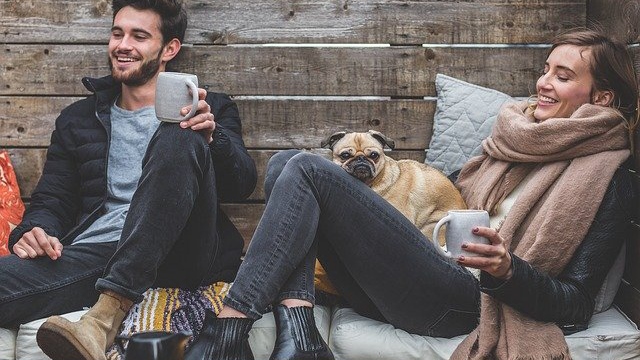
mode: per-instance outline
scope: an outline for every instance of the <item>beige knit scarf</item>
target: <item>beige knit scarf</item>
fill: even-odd
[[[569,118],[552,118],[539,123],[535,121],[525,102],[508,104],[502,109],[490,137],[483,141],[483,154],[473,158],[464,166],[457,183],[470,208],[485,209],[493,213],[509,193],[532,171],[531,179],[519,195],[499,230],[509,249],[537,269],[552,276],[557,276],[567,264],[588,230],[614,173],[620,164],[630,156],[627,132],[622,115],[615,109],[587,104],[582,106]],[[571,359],[562,331],[553,323],[538,322],[487,295],[482,293],[480,324],[457,348],[451,359]]]

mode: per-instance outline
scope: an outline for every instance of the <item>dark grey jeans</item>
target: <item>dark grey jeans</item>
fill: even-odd
[[[412,333],[442,337],[450,337],[470,332],[478,323],[480,293],[478,281],[469,271],[443,256],[406,217],[368,187],[331,162],[317,155],[287,151],[276,154],[270,161],[265,184],[268,199],[265,211],[254,235],[235,281],[224,303],[254,318],[259,318],[269,304],[287,298],[293,298],[314,301],[313,271],[316,254],[336,288],[357,312],[388,323]]]
[[[25,260],[13,255],[0,258],[0,326],[9,327],[43,317],[82,309],[95,303],[100,291],[109,289],[135,300],[140,300],[142,293],[152,286],[176,286],[192,288],[214,281],[211,271],[215,256],[217,243],[216,223],[218,204],[214,170],[208,145],[200,134],[182,129],[176,124],[162,124],[152,139],[145,156],[141,178],[131,203],[120,241],[96,244],[73,244],[64,247],[62,256],[54,262],[47,257]]]

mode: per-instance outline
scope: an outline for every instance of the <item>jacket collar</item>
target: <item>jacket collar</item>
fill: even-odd
[[[104,106],[110,107],[112,103],[121,91],[121,84],[113,79],[111,75],[99,78],[84,77],[82,80],[83,85],[91,92],[95,94],[97,98],[98,111],[102,112],[104,110]]]
[[[84,77],[82,80],[83,85],[96,96],[96,116],[106,129],[109,134],[110,132],[110,110],[111,106],[117,97],[121,92],[121,84],[114,80],[111,75],[100,78],[96,78]]]
[[[100,78],[95,78],[85,77],[81,80],[86,89],[92,92],[97,94],[99,92],[116,88],[120,89],[120,83],[114,80],[112,76],[108,75]]]

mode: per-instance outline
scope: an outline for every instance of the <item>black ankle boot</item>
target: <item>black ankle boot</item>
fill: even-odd
[[[275,347],[271,355],[270,360],[334,360],[334,356],[328,346],[319,333],[315,323],[313,308],[304,306],[288,308],[282,304],[274,307],[273,311],[276,323],[277,335]]]
[[[211,311],[207,310],[202,330],[196,340],[188,349],[185,354],[184,360],[255,360],[248,342],[248,334],[253,324],[254,320],[245,318],[217,318],[215,314]]]

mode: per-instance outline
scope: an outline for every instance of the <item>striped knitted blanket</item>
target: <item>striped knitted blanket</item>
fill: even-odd
[[[209,309],[217,313],[222,309],[222,300],[227,293],[231,285],[230,283],[218,282],[192,291],[176,288],[155,288],[147,290],[144,294],[144,299],[132,307],[122,324],[119,335],[128,337],[135,333],[143,331],[169,331],[173,332],[184,331],[198,334],[203,325],[205,310]],[[107,352],[107,360],[120,360],[124,355],[119,352],[118,347],[114,344]]]

